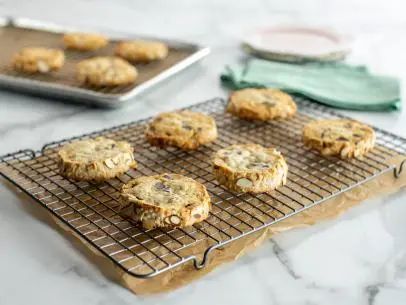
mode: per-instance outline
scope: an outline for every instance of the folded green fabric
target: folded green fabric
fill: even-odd
[[[373,75],[363,66],[352,66],[340,63],[327,63],[289,64],[256,59],[252,59],[243,66],[227,67],[221,78],[224,84],[233,89],[240,89],[250,87],[271,87],[306,96],[318,102],[338,108],[371,111],[384,111],[397,110],[401,108],[401,97],[399,80],[393,77]]]

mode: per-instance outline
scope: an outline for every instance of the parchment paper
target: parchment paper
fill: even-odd
[[[406,170],[397,180],[393,174],[393,170],[382,175],[320,204],[310,209],[288,218],[265,229],[237,241],[231,243],[227,246],[221,249],[216,250],[210,254],[210,258],[206,266],[200,270],[196,270],[191,262],[180,266],[176,269],[148,279],[141,279],[133,277],[117,267],[78,235],[57,219],[54,219],[58,229],[66,234],[79,249],[93,262],[98,265],[103,273],[110,278],[121,283],[121,284],[137,294],[147,294],[167,292],[183,286],[203,276],[221,265],[237,259],[249,251],[259,246],[265,240],[278,233],[284,231],[294,228],[309,226],[325,220],[334,218],[366,199],[389,194],[395,192],[406,185]],[[398,166],[406,156],[399,156],[390,161],[390,163]]]

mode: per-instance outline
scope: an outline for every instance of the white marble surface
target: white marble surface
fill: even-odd
[[[383,199],[368,201],[336,220],[319,224],[309,228],[284,233],[238,261],[219,269],[203,279],[170,294],[148,297],[138,297],[107,279],[63,237],[33,215],[24,196],[19,196],[2,183],[0,189],[0,304],[87,304],[301,304],[406,304],[406,262],[405,191]],[[297,23],[326,25],[352,34],[357,38],[350,61],[367,64],[375,71],[396,75],[406,81],[406,20],[404,13],[406,6],[403,0],[380,0],[234,1],[219,0],[203,1],[132,1],[11,1],[0,0],[0,14],[28,17],[62,23],[87,26],[101,25],[108,28],[194,40],[212,46],[212,54],[201,64],[192,68],[135,101],[131,107],[112,111],[65,104],[50,100],[0,92],[0,154],[23,148],[40,148],[43,143],[126,122],[216,96],[227,96],[219,84],[218,76],[225,64],[238,62],[242,55],[238,48],[238,34],[258,24]],[[353,116],[406,137],[406,111],[395,113],[375,113],[347,112]]]

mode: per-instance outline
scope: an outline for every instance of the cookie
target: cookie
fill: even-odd
[[[303,128],[303,140],[306,146],[317,150],[324,156],[338,156],[344,159],[346,158],[359,157],[366,153],[374,147],[376,137],[374,130],[370,127],[357,121],[346,119],[325,119],[323,120],[316,120],[309,123]]]
[[[120,175],[132,168],[136,168],[137,164],[133,155],[133,149],[130,144],[124,141],[116,141],[102,137],[97,137],[99,138],[78,141],[67,144],[58,151],[58,162],[60,173],[63,176],[74,180],[83,181],[103,181]]]
[[[25,72],[30,73],[47,73],[58,70],[64,65],[65,57],[63,51],[58,49],[45,48],[41,47],[28,47],[24,48],[14,55],[12,62],[13,68],[17,71]]]
[[[236,91],[231,94],[227,107],[228,112],[240,118],[250,120],[259,120],[264,121],[276,119],[285,119],[293,116],[297,112],[297,107],[291,96],[277,89],[258,89],[250,88]]]
[[[100,87],[108,87],[126,85],[134,83],[138,75],[136,68],[126,61],[117,57],[96,57],[84,60],[78,63],[76,69],[76,77],[79,82],[85,85]]]
[[[256,193],[269,192],[286,183],[288,168],[284,158],[278,150],[271,148],[266,148],[260,145],[254,144],[241,144],[231,146],[220,150],[215,153],[212,161],[214,174],[219,184],[223,185],[233,191],[247,193]]]
[[[89,33],[68,33],[63,36],[63,41],[65,48],[77,50],[82,51],[93,51],[101,48],[106,46],[109,40],[104,36],[99,34]]]
[[[145,63],[165,58],[168,54],[168,49],[167,45],[161,42],[153,41],[135,40],[131,41],[122,42],[117,45],[115,49],[115,55],[122,57],[131,62],[138,62]]]
[[[162,174],[160,175],[139,177],[130,181],[122,187],[120,199],[121,205],[120,214],[136,222],[141,223],[144,228],[149,229],[160,227],[174,228],[177,227],[186,227],[202,221],[208,217],[211,206],[210,197],[205,186],[190,178],[177,174]]]
[[[174,146],[186,150],[191,150],[196,149],[201,145],[214,141],[217,137],[217,129],[215,121],[212,117],[204,114],[190,111],[179,111],[175,112],[163,113],[157,116],[148,126],[146,130],[146,137],[151,145],[162,147],[169,146]]]

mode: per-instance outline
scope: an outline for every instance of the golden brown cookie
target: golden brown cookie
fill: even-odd
[[[163,147],[168,146],[174,146],[186,150],[191,150],[196,149],[201,145],[214,141],[217,137],[217,129],[215,121],[212,117],[204,114],[185,110],[176,112],[163,113],[154,118],[152,122],[148,126],[146,130],[146,137],[152,145]]]
[[[258,89],[250,88],[236,91],[231,94],[227,108],[228,112],[243,119],[252,120],[259,120],[264,121],[276,119],[285,119],[291,117],[296,113],[297,107],[291,96],[277,89]]]
[[[18,71],[30,73],[47,73],[58,70],[64,65],[65,57],[63,51],[58,49],[45,48],[41,47],[28,47],[24,48],[14,55],[12,62],[14,69]]]
[[[102,137],[97,137],[99,138],[78,141],[67,144],[58,151],[58,163],[61,175],[65,177],[80,181],[103,181],[120,175],[132,168],[136,168],[137,164],[133,155],[133,149],[130,144],[124,141],[116,141]]]
[[[214,174],[218,182],[222,185],[233,191],[254,193],[269,192],[286,183],[288,168],[285,160],[279,151],[273,148],[266,148],[260,145],[254,144],[241,144],[231,146],[220,150],[216,152],[212,160],[213,166]]]
[[[96,57],[88,59],[82,61],[77,64],[76,75],[79,82],[86,85],[97,86],[97,87],[126,85],[134,83],[138,74],[136,68],[126,61],[117,57]]]
[[[344,158],[360,157],[366,153],[374,147],[376,135],[373,129],[365,124],[353,120],[345,119],[326,119],[322,120],[316,120],[309,123],[303,128],[303,140],[306,146],[310,147],[319,151],[324,156],[330,156],[335,155]]]
[[[100,34],[90,33],[68,33],[63,36],[63,41],[65,48],[77,50],[82,51],[93,51],[101,48],[106,46],[108,42],[108,38]]]
[[[140,62],[145,63],[165,58],[168,54],[168,49],[167,45],[161,42],[153,41],[137,40],[132,41],[128,41],[119,43],[116,47],[115,51],[115,55],[122,57],[131,62]]]
[[[141,223],[144,228],[149,229],[160,227],[166,227],[170,228],[181,227],[186,227],[202,221],[208,217],[211,206],[210,197],[206,189],[203,185],[192,179],[178,174],[162,174],[160,175],[139,177],[130,181],[122,187],[121,194],[121,208],[120,213],[125,217],[137,222]]]

